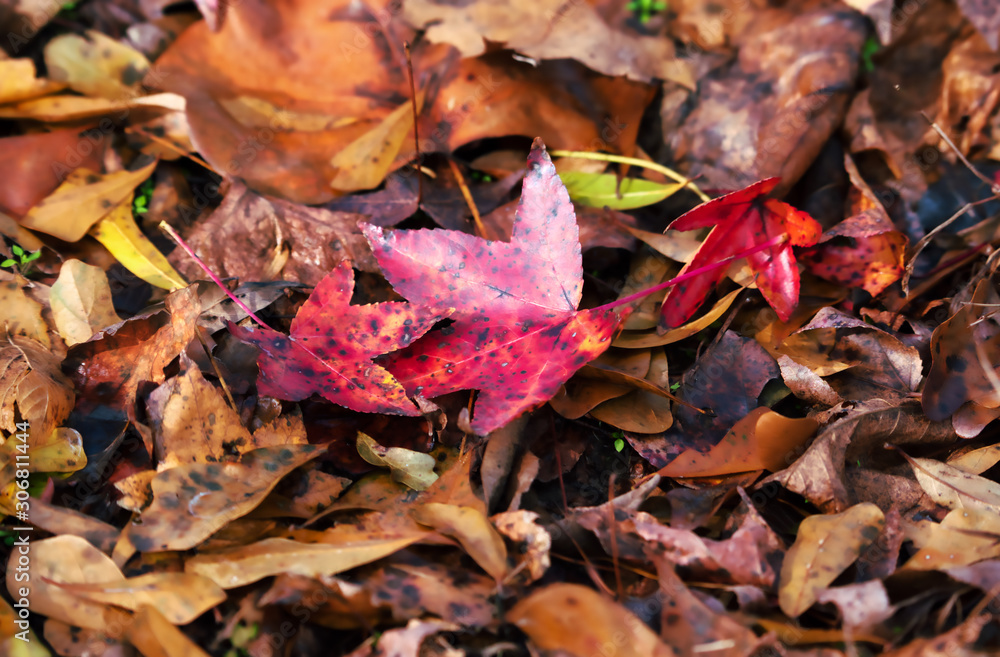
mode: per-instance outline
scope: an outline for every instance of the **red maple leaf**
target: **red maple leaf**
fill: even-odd
[[[690,262],[686,264],[681,273],[715,263],[784,235],[788,239],[770,248],[747,256],[748,265],[756,276],[756,285],[780,318],[786,322],[797,303],[799,292],[799,274],[792,246],[810,246],[816,243],[822,232],[820,225],[806,213],[778,200],[766,196],[779,182],[779,178],[769,178],[755,183],[742,190],[725,195],[702,204],[673,221],[668,228],[683,231],[715,226]],[[681,325],[693,315],[715,285],[725,276],[726,270],[718,267],[670,289],[663,303],[659,326],[661,331]]]
[[[372,362],[372,357],[405,347],[422,335],[437,321],[447,316],[449,311],[433,311],[402,302],[390,302],[351,307],[350,300],[354,286],[354,273],[349,263],[343,262],[323,278],[292,322],[289,336],[266,328],[243,328],[230,323],[228,328],[239,340],[256,345],[264,352],[259,360],[258,390],[263,394],[286,400],[300,400],[316,393],[337,404],[362,412],[419,415],[419,411],[400,384],[388,371]]]
[[[606,350],[621,317],[613,309],[576,310],[582,294],[582,262],[579,232],[571,202],[540,139],[536,139],[528,159],[528,168],[510,242],[489,241],[457,231],[445,230],[394,231],[386,236],[378,226],[363,227],[383,272],[396,290],[414,303],[454,307],[454,324],[428,336],[394,357],[387,367],[411,394],[433,397],[463,389],[479,390],[472,429],[481,435],[497,429],[524,412],[547,401],[574,372]]]

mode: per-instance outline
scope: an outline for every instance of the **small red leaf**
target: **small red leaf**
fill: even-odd
[[[875,297],[903,276],[904,262],[908,239],[896,229],[883,212],[866,211],[848,218],[825,233],[818,244],[801,254],[801,259],[807,270],[818,276],[848,286],[862,288]]]
[[[419,415],[419,411],[407,396],[403,387],[388,371],[372,362],[373,357],[405,347],[422,335],[437,321],[447,316],[449,311],[435,312],[400,302],[391,302],[351,307],[350,300],[354,285],[354,273],[349,263],[342,263],[322,279],[293,321],[289,336],[264,328],[249,329],[229,324],[230,331],[239,339],[257,346],[267,355],[259,359],[260,374],[257,387],[261,393],[287,400],[300,400],[316,393],[337,404],[362,412]]]
[[[472,427],[484,435],[552,397],[566,378],[606,349],[621,317],[613,310],[576,311],[582,295],[582,262],[579,233],[572,204],[540,140],[536,140],[528,160],[529,165],[510,243],[489,241],[459,232],[438,230],[396,231],[386,236],[378,226],[363,227],[379,263],[394,288],[415,303],[455,307],[454,324],[429,336],[401,354],[387,366],[410,393],[432,397],[463,389],[481,390]]]
[[[808,246],[816,243],[822,231],[820,225],[806,213],[780,201],[766,196],[777,184],[780,179],[771,178],[754,183],[743,190],[728,194],[698,206],[672,222],[669,229],[685,231],[715,225],[691,261],[686,264],[681,273],[717,262],[762,244],[783,234],[787,235],[787,241],[747,257],[748,264],[755,274],[757,287],[782,320],[788,319],[798,300],[799,274],[792,246]],[[693,315],[715,285],[725,276],[726,270],[720,267],[671,288],[664,301],[659,326],[661,332],[684,323]]]

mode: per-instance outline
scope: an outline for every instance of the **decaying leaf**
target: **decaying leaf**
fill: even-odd
[[[780,577],[779,602],[782,610],[791,617],[797,617],[807,610],[818,598],[819,593],[833,582],[878,536],[884,524],[884,516],[881,510],[873,504],[865,503],[854,506],[839,514],[810,516],[800,524],[795,542],[785,555]]]
[[[73,242],[80,240],[90,228],[130,196],[135,188],[151,174],[156,165],[155,161],[130,171],[126,170],[105,174],[97,173],[80,168],[67,174],[64,182],[49,196],[32,207],[20,221],[23,226],[49,234],[66,241]]]
[[[29,423],[36,438],[46,437],[67,418],[74,406],[76,398],[71,382],[60,371],[58,357],[34,339],[9,335],[0,349],[0,428],[9,433],[16,433],[15,406],[21,418]]]
[[[428,454],[398,447],[384,447],[378,443],[374,439],[363,432],[359,432],[357,439],[358,452],[364,460],[373,465],[389,468],[394,479],[415,490],[424,490],[432,484],[439,476],[433,471],[437,460]]]
[[[429,526],[446,535],[454,537],[480,566],[498,582],[502,582],[507,572],[507,550],[502,538],[481,510],[475,508],[434,502],[429,502],[414,508],[411,512],[412,517],[419,523]]]
[[[88,600],[65,589],[62,584],[121,584],[126,578],[112,560],[84,539],[69,534],[31,542],[31,558],[32,574],[30,603],[32,611],[50,618],[60,620],[79,627],[98,629],[106,627],[106,613],[112,608],[107,604]],[[22,598],[17,592],[24,586],[16,578],[17,550],[11,556],[6,578],[7,590],[16,601]]]
[[[105,274],[102,270],[74,259],[64,262],[58,279],[51,288],[49,295],[54,321],[68,347],[87,340],[95,333],[121,321],[113,309],[110,287]]]
[[[125,532],[132,544],[140,551],[184,550],[195,546],[226,525],[254,509],[288,472],[317,456],[320,449],[309,444],[262,448],[246,454],[238,463],[196,463],[177,466],[160,473],[152,480],[153,504],[141,515],[141,524],[130,524]]]
[[[378,559],[405,547],[420,539],[420,534],[405,537],[388,539],[372,538],[351,543],[345,542],[338,544],[306,543],[280,538],[269,538],[247,546],[199,554],[186,562],[186,571],[206,576],[224,589],[239,587],[279,573],[299,574],[311,577],[338,573]]]
[[[544,650],[560,650],[575,654],[587,654],[599,646],[614,645],[617,654],[626,657],[664,657],[673,653],[645,623],[622,606],[602,596],[590,588],[573,584],[553,584],[537,591],[517,603],[506,615],[506,620],[525,632],[534,644]]]

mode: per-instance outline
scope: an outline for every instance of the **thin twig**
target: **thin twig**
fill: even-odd
[[[418,207],[422,199],[422,177],[419,175],[421,166],[421,154],[419,144],[419,136],[417,98],[412,61],[411,49],[409,42],[404,41],[403,45],[405,54],[409,77],[411,96],[411,104],[413,116],[413,121],[414,143],[416,163],[418,188],[418,194],[417,201]]]
[[[991,180],[974,167],[945,133],[925,112],[921,111],[921,115],[929,122],[931,126],[950,148],[954,151],[956,155],[971,172],[978,178],[989,186],[994,195],[1000,195],[1000,185],[995,181]]]
[[[252,319],[262,327],[269,329],[271,328],[262,320],[240,299],[231,292],[222,282],[219,278],[203,261],[179,235],[170,225],[163,221],[159,222],[159,228],[164,232],[194,260],[206,273],[217,286],[225,292],[230,299]]]
[[[448,162],[457,182],[465,201],[471,212],[476,229],[481,237],[488,240],[495,240],[495,238],[484,224],[467,183],[457,163],[452,159],[448,157]]]

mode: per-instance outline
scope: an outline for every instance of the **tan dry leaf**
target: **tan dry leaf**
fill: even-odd
[[[124,624],[128,641],[144,655],[160,657],[210,657],[184,633],[173,625],[154,607],[146,605],[142,607],[130,622]]]
[[[185,353],[180,354],[181,371],[149,394],[147,401],[149,424],[153,432],[157,471],[162,471],[183,464],[218,462],[227,456],[248,451],[253,447],[251,434],[243,425],[238,414],[228,404],[219,390],[205,380],[199,368]]]
[[[695,86],[688,66],[676,58],[672,43],[666,39],[621,32],[606,23],[596,9],[588,3],[566,3],[561,0],[529,0],[483,1],[449,5],[423,0],[412,0],[404,5],[404,19],[415,27],[427,29],[427,38],[436,43],[444,42],[455,46],[466,57],[475,57],[486,52],[486,41],[503,43],[509,48],[536,59],[575,59],[591,69],[612,77],[624,76],[632,80],[647,82],[655,78],[673,81],[688,88]]]
[[[60,359],[42,344],[29,338],[8,336],[6,345],[0,346],[0,428],[10,433],[16,430],[14,408],[16,404],[22,419],[31,425],[31,433],[34,440],[48,437],[56,427],[66,419],[75,405],[75,395],[72,384],[60,371]]]
[[[907,537],[920,549],[901,567],[910,570],[941,570],[965,566],[988,559],[1000,558],[1000,518],[994,512],[974,509],[955,509],[947,514],[939,524],[928,521],[915,523],[908,528]]]
[[[439,477],[434,471],[436,461],[433,456],[425,453],[399,447],[393,447],[387,448],[381,445],[370,436],[362,432],[358,432],[356,444],[359,455],[367,462],[378,467],[386,467],[390,469],[393,479],[415,490],[421,491],[426,489]]]
[[[881,533],[885,520],[882,511],[872,503],[862,503],[854,506],[839,514],[810,516],[800,524],[795,542],[785,555],[780,577],[779,604],[783,612],[793,618],[798,617],[816,602],[819,592],[829,586]]]
[[[74,90],[84,95],[116,100],[127,99],[140,94],[142,80],[150,68],[150,64],[144,55],[125,44],[93,30],[87,30],[84,36],[72,33],[58,35],[47,43],[44,50],[44,57],[49,76],[55,81],[65,83]]]
[[[111,559],[81,537],[63,535],[31,542],[31,591],[30,600],[32,613],[85,628],[102,629],[106,626],[105,614],[110,607],[105,604],[86,600],[64,589],[60,584],[125,582],[125,577]],[[18,552],[14,551],[11,555],[6,578],[8,591],[15,600],[19,600],[18,590],[25,585],[16,581]]]
[[[418,506],[411,510],[411,515],[418,523],[428,526],[458,541],[473,560],[498,582],[502,582],[508,571],[507,564],[507,551],[503,539],[482,511],[474,508],[434,502],[430,502]]]
[[[26,295],[21,286],[14,279],[0,283],[0,307],[4,308],[3,322],[6,328],[6,332],[12,335],[30,338],[40,343],[47,348],[51,346],[51,342],[47,332],[48,328],[42,317],[42,307],[40,303]]]
[[[1000,461],[1000,443],[972,450],[956,456],[954,455],[948,458],[947,464],[958,469],[971,474],[978,475],[990,469]]]
[[[942,462],[931,459],[909,457],[904,454],[921,486],[930,498],[940,505],[950,509],[972,509],[988,511],[994,513],[1000,513],[1000,484],[990,480],[964,471]]]
[[[352,543],[327,544],[319,543],[304,543],[282,538],[268,538],[250,545],[210,552],[202,552],[185,562],[185,570],[208,577],[224,589],[240,587],[277,574],[294,574],[310,577],[336,574],[363,564],[373,562],[408,546],[421,538],[420,533],[400,538],[388,539],[373,538]]]
[[[150,176],[156,165],[156,160],[134,171],[120,171],[108,174],[99,174],[80,168],[67,174],[65,181],[49,196],[31,209],[21,221],[22,226],[49,234],[68,242],[75,242],[81,239],[91,227],[129,196],[137,186]]]
[[[320,448],[309,444],[258,449],[245,455],[239,463],[197,463],[181,465],[159,473],[152,481],[153,502],[141,515],[141,524],[130,524],[124,532],[136,549],[145,552],[188,549],[197,545],[217,531],[254,509],[287,473],[321,453]]]
[[[54,320],[61,335],[68,346],[86,341],[95,333],[121,321],[113,306],[110,287],[105,273],[102,269],[87,264],[75,259],[69,259],[63,263],[57,280],[49,290],[49,298]]]
[[[21,59],[0,60],[0,104],[15,103],[41,97],[64,89],[66,85],[61,83],[41,78],[36,78],[36,71],[34,63],[31,59],[24,58]]]
[[[494,515],[491,519],[498,531],[520,547],[516,554],[523,555],[522,564],[526,569],[529,576],[528,583],[540,580],[551,564],[550,552],[552,544],[552,538],[549,532],[538,523],[539,515],[535,512],[523,510],[515,510]]]
[[[62,585],[62,590],[93,602],[115,605],[135,612],[147,605],[157,608],[169,622],[175,625],[183,625],[191,622],[205,612],[226,599],[226,593],[208,578],[190,573],[167,572],[153,572],[108,583],[92,582]]]
[[[671,400],[663,393],[669,390],[670,385],[666,352],[658,347],[652,352],[648,369],[643,379],[661,390],[656,391],[645,389],[632,390],[628,394],[605,401],[590,411],[590,415],[600,421],[626,431],[645,434],[661,433],[673,425],[673,415],[671,411]]]

